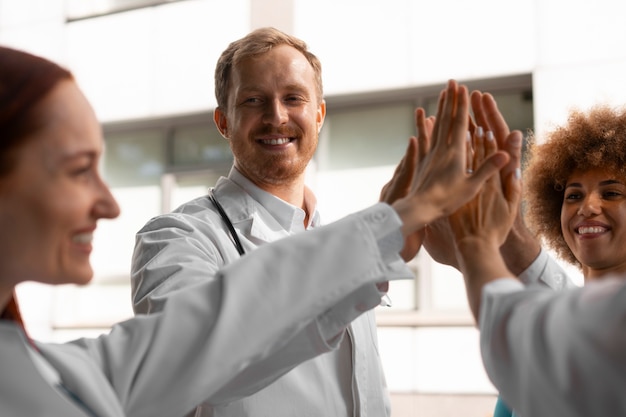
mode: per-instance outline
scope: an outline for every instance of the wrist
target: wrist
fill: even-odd
[[[392,206],[396,211],[402,222],[401,232],[405,238],[410,235],[421,229],[430,222],[438,218],[437,209],[432,205],[424,204],[424,200],[414,199],[409,199],[405,198],[393,203]]]
[[[518,275],[522,272],[527,269],[529,265],[533,262],[540,253],[541,247],[539,240],[531,232],[526,226],[519,215],[513,226],[500,250],[502,256],[508,267],[514,274]]]
[[[506,265],[500,253],[499,244],[497,239],[489,239],[484,237],[470,236],[458,240],[455,245],[460,268],[465,277],[474,280],[488,280],[492,278],[510,274]]]
[[[467,236],[456,241],[456,249],[460,260],[476,258],[477,254],[488,255],[499,252],[499,246],[496,241],[484,237],[472,236]]]
[[[459,262],[464,279],[469,305],[472,312],[476,320],[478,320],[479,315],[482,290],[485,285],[494,280],[502,277],[511,275],[508,271],[506,266],[500,254],[498,242],[494,240],[487,239],[474,236],[470,236],[457,241],[455,245]]]

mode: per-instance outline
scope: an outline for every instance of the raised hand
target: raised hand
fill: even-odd
[[[436,261],[442,264],[448,265],[459,269],[457,258],[454,249],[454,235],[450,227],[449,221],[448,217],[442,217],[428,224],[425,228],[425,233],[423,245],[431,257]],[[470,120],[470,130],[472,133],[467,143],[466,168],[470,176],[474,167],[479,166],[485,158],[485,154],[491,155],[496,151],[497,146],[490,131],[486,133],[482,127],[474,125],[472,120]]]
[[[489,154],[476,166],[472,175],[467,175],[467,144],[466,140],[469,124],[469,95],[465,86],[460,86],[452,79],[440,96],[437,115],[429,142],[424,143],[425,155],[416,168],[409,192],[406,196],[394,202],[393,206],[397,211],[403,222],[402,230],[405,237],[423,228],[425,224],[449,215],[475,195],[488,178],[492,176],[508,162],[509,158],[505,152],[497,151]]]
[[[425,118],[425,112],[421,107],[415,110],[415,119],[417,135],[410,138],[406,153],[398,165],[391,180],[384,186],[381,192],[380,200],[391,204],[407,195],[411,188],[413,177],[419,164],[424,159],[429,148],[430,138],[434,125],[434,117]],[[404,260],[408,262],[415,257],[422,245],[424,238],[424,229],[421,229],[405,238],[405,244],[401,254]]]
[[[502,178],[500,173],[489,178],[476,196],[449,216],[449,224],[453,233],[458,261],[465,280],[470,308],[477,319],[480,308],[480,296],[484,283],[499,277],[512,276],[500,254],[500,246],[504,243],[517,216],[521,198],[521,186],[519,166]],[[483,143],[476,143],[476,150],[474,158],[475,163],[481,163],[481,159],[488,158],[494,151],[495,147],[494,140],[488,137]],[[521,136],[521,131],[510,133]]]
[[[522,153],[522,138],[519,132],[511,132],[504,118],[498,108],[495,100],[491,94],[474,91],[471,94],[472,109],[478,126],[483,127],[485,131],[493,132],[498,148],[507,152],[510,157],[509,163],[502,169],[501,177],[505,178],[520,168]],[[528,267],[540,252],[540,242],[528,229],[523,220],[521,206],[510,232],[501,248],[502,255],[509,269],[515,274],[519,274]]]
[[[518,208],[521,198],[521,185],[517,168],[503,179],[500,174],[488,178],[483,187],[473,199],[459,208],[456,212],[449,216],[449,223],[455,239],[455,243],[459,244],[466,240],[472,241],[483,240],[490,245],[494,245],[498,248],[503,244],[518,213]],[[475,157],[477,163],[495,152],[495,146],[494,139],[488,139],[481,143],[477,143]],[[522,135],[519,131],[513,133]]]

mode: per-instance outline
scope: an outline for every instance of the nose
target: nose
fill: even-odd
[[[595,193],[590,193],[584,197],[578,210],[578,214],[585,217],[590,217],[599,214],[601,211],[601,200],[600,196]]]
[[[112,194],[110,189],[100,178],[97,200],[94,206],[93,213],[96,219],[104,218],[111,219],[118,217],[120,213],[120,208],[116,200]]]
[[[275,126],[279,126],[287,123],[288,119],[288,110],[283,102],[278,99],[269,101],[265,107],[263,122]]]

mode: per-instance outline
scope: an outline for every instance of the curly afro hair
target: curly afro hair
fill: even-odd
[[[524,176],[525,218],[530,229],[546,243],[560,258],[581,268],[580,264],[566,243],[562,234],[560,218],[565,186],[568,179],[575,170],[586,170],[601,167],[615,172],[622,178],[626,178],[626,108],[614,109],[607,106],[597,106],[586,112],[575,110],[570,113],[567,124],[558,128],[547,135],[546,140],[541,144],[531,135],[528,161],[525,165]]]

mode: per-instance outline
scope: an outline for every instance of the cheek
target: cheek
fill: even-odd
[[[52,266],[59,255],[58,225],[50,211],[44,208],[50,206],[43,201],[35,201],[31,199],[15,199],[10,202],[10,207],[5,206],[0,215],[0,227],[3,232],[0,241],[0,251],[3,257],[3,267],[15,274],[15,278],[24,279],[44,279],[49,276]]]
[[[571,218],[572,214],[572,212],[576,211],[571,207],[566,206],[562,206],[561,210],[560,221],[561,229],[563,234],[567,237],[567,236],[569,232],[569,222]]]

